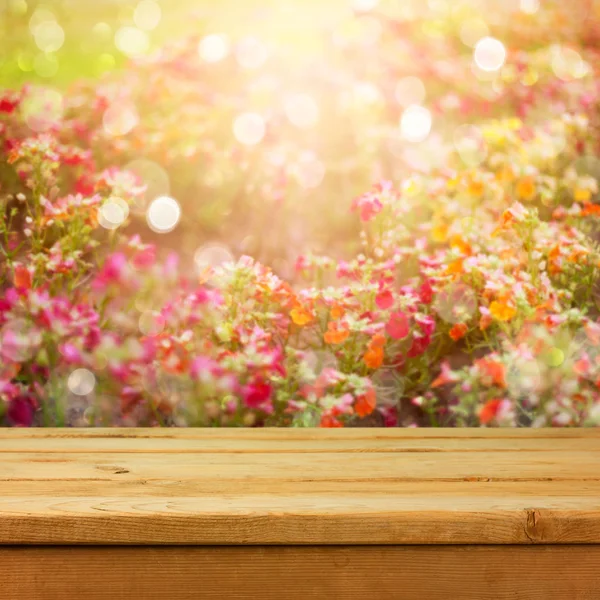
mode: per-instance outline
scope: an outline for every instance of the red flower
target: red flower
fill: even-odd
[[[413,342],[410,349],[408,350],[407,355],[409,357],[414,357],[422,355],[427,349],[431,342],[431,338],[428,336],[423,336],[421,337],[414,337]]]
[[[19,98],[11,98],[7,96],[0,97],[0,112],[11,114],[19,104]]]
[[[466,324],[462,323],[457,323],[450,329],[449,334],[453,341],[457,341],[461,339],[467,334],[468,328]]]
[[[29,427],[32,425],[33,421],[35,402],[34,398],[26,395],[22,395],[15,398],[9,403],[6,415],[9,421],[13,426],[24,427]]]
[[[433,290],[429,281],[427,280],[420,286],[419,291],[419,296],[422,303],[426,304],[430,304],[433,299]]]
[[[329,414],[325,414],[321,417],[320,426],[326,428],[340,428],[344,425],[333,416]]]

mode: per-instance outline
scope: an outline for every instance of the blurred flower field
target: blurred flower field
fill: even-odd
[[[0,422],[3,426],[403,426],[600,426],[600,79],[600,2],[596,0],[419,1],[335,0],[323,2],[208,3],[187,0],[89,3],[4,0],[0,13],[5,42],[0,54]]]

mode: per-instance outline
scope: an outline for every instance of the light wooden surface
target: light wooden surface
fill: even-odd
[[[0,544],[116,544],[270,545],[535,544],[600,544],[600,432],[595,429],[497,430],[472,429],[316,430],[294,429],[195,430],[151,429],[36,430],[0,429]]]
[[[10,600],[133,600],[359,600],[597,600],[600,596],[600,548],[593,546],[446,546],[260,547],[256,546],[234,547],[8,547],[0,548],[1,597]]]

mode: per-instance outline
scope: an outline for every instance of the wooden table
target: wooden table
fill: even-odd
[[[554,600],[600,599],[600,431],[593,429],[500,430],[496,429],[371,429],[319,430],[293,429],[181,430],[177,429],[4,430],[0,434],[0,597],[8,600],[75,599],[304,599],[476,600],[517,599]]]

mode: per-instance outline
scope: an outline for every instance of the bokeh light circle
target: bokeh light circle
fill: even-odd
[[[150,47],[150,40],[146,32],[136,27],[128,26],[123,26],[115,34],[115,45],[123,54],[131,58],[136,58],[142,56],[147,53]]]
[[[151,160],[143,158],[138,158],[130,162],[125,166],[125,170],[135,174],[139,179],[142,184],[147,187],[142,197],[135,199],[132,209],[136,213],[145,212],[152,199],[162,196],[168,196],[170,193],[170,179],[168,173],[157,163]]]
[[[209,243],[197,249],[194,255],[194,262],[198,273],[202,273],[207,269],[217,267],[234,260],[233,254],[231,252],[225,245],[217,243]]]
[[[401,117],[400,126],[401,134],[404,139],[413,142],[420,142],[426,139],[431,130],[432,122],[431,112],[425,107],[418,105],[411,105],[406,108]]]
[[[522,357],[512,362],[507,368],[505,376],[507,390],[513,399],[521,399],[519,398],[531,399],[541,388],[543,384],[543,367],[536,359],[527,359]]]
[[[554,73],[558,78],[566,82],[572,81],[584,77],[590,71],[589,67],[578,52],[570,48],[558,46],[553,48],[552,53],[551,66]]]
[[[64,102],[62,94],[56,90],[48,88],[36,87],[32,87],[29,91],[21,103],[20,108],[22,118],[31,129],[36,132],[41,133],[45,132],[59,125],[62,119],[64,110]]]
[[[434,301],[434,308],[440,317],[447,322],[455,324],[460,323],[464,323],[471,319],[474,315],[478,305],[476,292],[469,286],[460,282],[452,282],[440,290],[437,294]]]
[[[121,198],[115,197],[111,197],[101,206],[98,215],[98,221],[103,228],[110,230],[116,229],[124,223],[129,214],[129,205]]]
[[[481,39],[476,43],[474,51],[474,60],[477,66],[482,70],[486,72],[493,72],[497,71],[504,65],[506,58],[506,50],[502,42],[495,38],[487,36]]]
[[[68,378],[67,385],[71,393],[80,396],[86,396],[92,393],[96,384],[96,379],[93,373],[89,369],[81,368],[73,371]]]
[[[181,217],[181,208],[176,200],[168,196],[162,196],[153,200],[150,204],[146,213],[146,217],[148,225],[152,231],[163,234],[168,233],[175,229]]]
[[[315,126],[319,118],[319,109],[317,104],[313,98],[307,94],[295,94],[287,97],[284,101],[284,112],[291,123],[298,128],[309,128]]]
[[[58,51],[63,46],[65,39],[65,34],[63,28],[55,21],[45,21],[35,26],[33,33],[35,42],[38,48],[43,52],[49,53]]]
[[[16,362],[24,362],[32,358],[39,348],[42,342],[42,335],[39,329],[29,321],[21,318],[14,318],[4,324],[0,330],[0,366],[4,360],[8,360]]]
[[[229,53],[229,42],[226,36],[219,34],[211,34],[201,40],[198,46],[198,52],[201,59],[208,63],[216,63],[226,58]]]
[[[255,145],[261,142],[265,135],[266,131],[266,126],[265,121],[262,116],[256,113],[245,113],[234,119],[233,128],[234,135],[238,142],[244,145],[251,146]]]
[[[332,369],[337,370],[339,366],[337,358],[330,352],[318,350],[314,351],[311,350],[305,353],[303,362],[306,364],[314,376],[318,377],[325,369]]]
[[[141,0],[137,5],[134,11],[134,21],[137,27],[146,31],[150,31],[156,28],[160,23],[162,16],[162,11],[159,4],[153,0]]]
[[[112,105],[108,107],[103,116],[103,127],[107,135],[114,137],[124,136],[132,131],[139,124],[139,116],[136,107],[130,102],[125,101],[121,102],[115,101]]]

